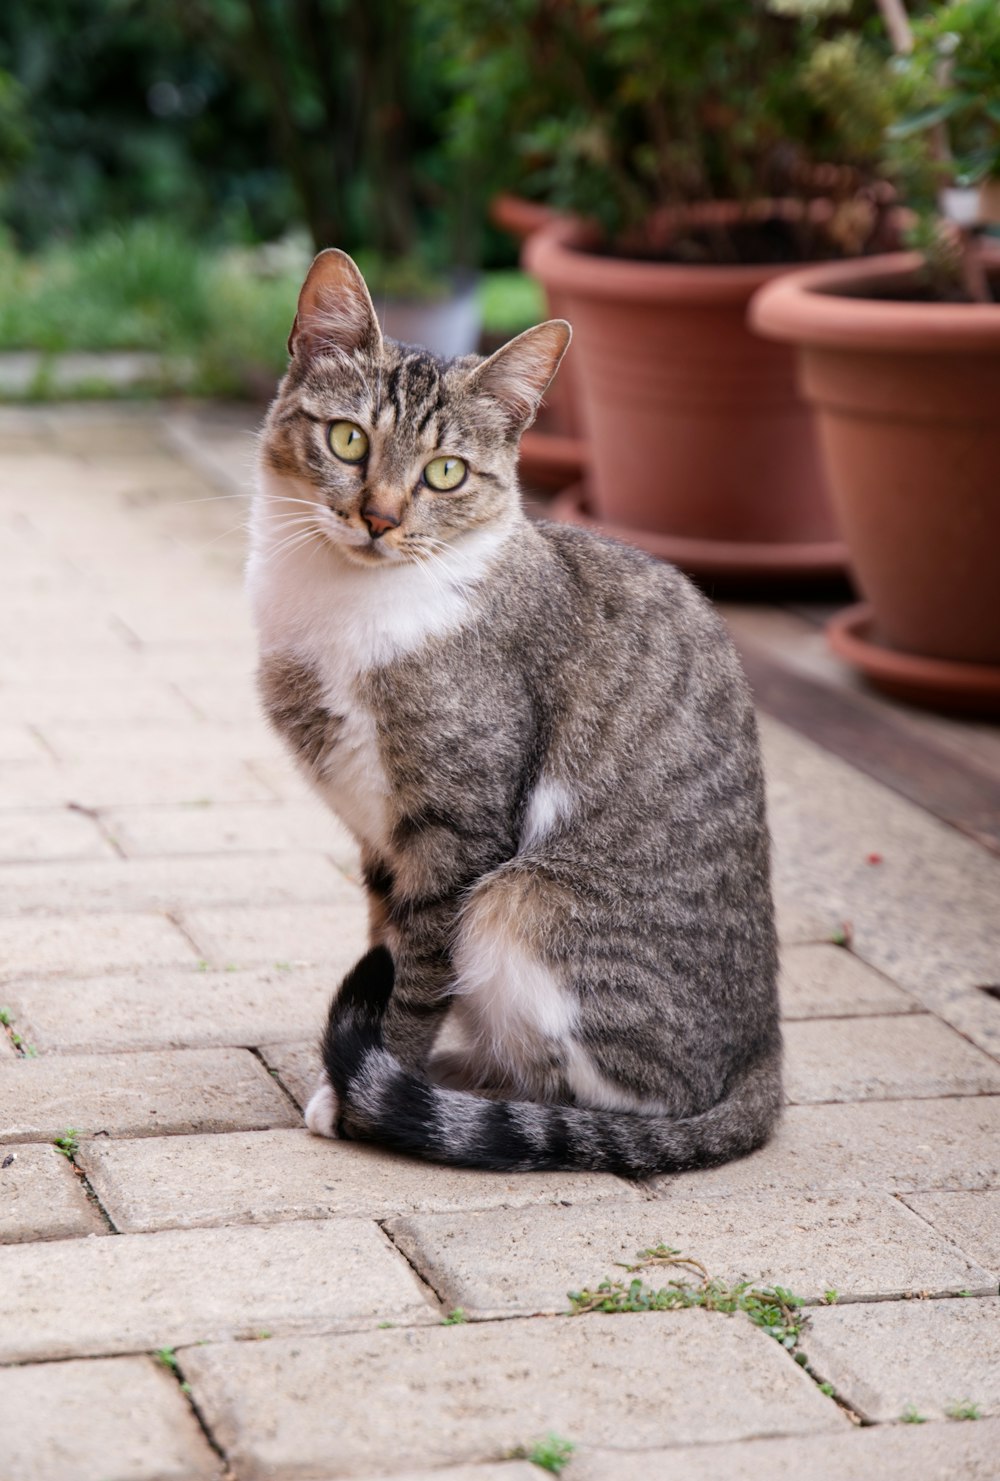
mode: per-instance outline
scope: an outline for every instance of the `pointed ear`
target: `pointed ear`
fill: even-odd
[[[522,430],[534,421],[542,396],[555,374],[572,337],[571,326],[565,321],[557,318],[525,331],[500,349],[473,371],[470,380],[471,387],[495,400],[506,413],[512,425]]]
[[[288,342],[289,353],[296,356],[320,354],[325,349],[341,350],[349,354],[366,345],[377,346],[381,341],[381,333],[374,307],[363,277],[352,259],[339,249],[325,249],[314,259],[299,296],[297,310]]]

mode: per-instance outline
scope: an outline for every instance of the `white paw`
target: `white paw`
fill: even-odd
[[[325,1073],[323,1072],[305,1109],[304,1118],[307,1127],[312,1134],[333,1139],[337,1136],[336,1127],[339,1114],[339,1106],[336,1094]]]

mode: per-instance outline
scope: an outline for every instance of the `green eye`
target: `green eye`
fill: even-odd
[[[467,471],[466,465],[460,458],[438,457],[428,463],[423,472],[424,481],[433,489],[440,491],[452,491],[464,481]]]
[[[341,460],[350,463],[358,463],[366,457],[369,449],[369,440],[365,432],[357,425],[348,421],[336,421],[331,424],[328,434],[329,446],[334,455]]]

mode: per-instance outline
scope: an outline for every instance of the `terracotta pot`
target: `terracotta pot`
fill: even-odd
[[[588,452],[581,422],[574,355],[564,361],[546,396],[545,404],[537,422],[522,438],[520,462],[522,479],[539,488],[556,490],[581,477],[588,465]],[[523,244],[538,230],[562,218],[551,207],[506,192],[495,197],[490,205],[490,216],[494,223]],[[548,292],[546,316],[552,318],[568,318],[567,307],[558,293]]]
[[[1000,304],[947,304],[900,300],[900,294],[914,287],[920,258],[903,253],[800,270],[767,287],[754,302],[750,318],[762,333],[798,346],[802,389],[815,407],[835,505],[859,585],[873,608],[868,626],[855,624],[850,637],[887,649],[965,664],[1000,666],[1000,599],[997,594],[1000,530]]]
[[[523,259],[550,293],[558,293],[575,330],[574,355],[591,447],[592,473],[587,499],[597,519],[636,529],[697,540],[757,543],[832,543],[835,536],[811,416],[796,392],[792,352],[754,336],[745,325],[746,306],[756,290],[789,269],[775,266],[681,265],[600,255],[593,230],[578,222],[558,219],[530,237]],[[710,214],[691,211],[684,218],[697,224]],[[727,218],[715,207],[709,216],[714,222]]]

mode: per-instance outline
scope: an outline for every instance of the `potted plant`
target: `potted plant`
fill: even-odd
[[[769,286],[754,302],[751,316],[761,332],[798,347],[803,390],[815,408],[834,499],[864,602],[835,616],[828,631],[835,650],[896,696],[955,709],[1000,711],[1000,604],[997,600],[997,552],[1000,548],[1000,254],[990,244],[1000,183],[1000,10],[993,0],[950,0],[908,20],[898,1],[882,0],[894,46],[834,38],[815,50],[813,81],[832,106],[879,121],[884,133],[884,160],[917,210],[911,252],[809,269]]]
[[[748,333],[745,306],[755,289],[789,266],[820,257],[856,254],[878,243],[885,224],[885,198],[871,185],[867,161],[850,153],[798,76],[808,45],[797,20],[776,14],[760,0],[527,0],[511,18],[510,7],[491,6],[490,60],[517,100],[505,156],[512,175],[564,215],[528,238],[524,260],[575,327],[573,353],[591,449],[591,478],[561,506],[569,517],[584,519],[584,501],[601,523],[698,573],[838,571],[844,557],[828,507],[811,420],[795,389],[791,354]]]

